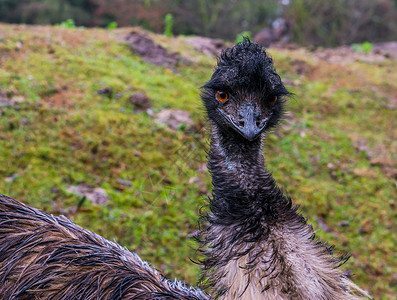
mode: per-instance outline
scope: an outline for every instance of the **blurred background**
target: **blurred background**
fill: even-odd
[[[354,276],[354,281],[372,294],[375,299],[396,299],[397,289],[396,253],[397,185],[397,0],[238,0],[0,0],[0,192],[32,206],[57,215],[62,214],[81,226],[121,244],[150,262],[169,278],[177,278],[194,284],[199,276],[200,266],[189,261],[200,259],[193,237],[197,230],[198,209],[204,206],[212,188],[206,164],[208,134],[199,89],[211,76],[219,51],[248,36],[266,47],[283,82],[294,95],[288,101],[285,119],[279,128],[267,137],[264,149],[267,166],[278,184],[285,189],[320,237],[336,247],[337,252],[351,253],[352,257],[342,268]]]
[[[397,38],[397,0],[342,0],[328,1],[306,0],[252,0],[246,1],[226,0],[42,0],[0,0],[0,22],[34,24],[55,24],[71,19],[79,26],[93,27],[94,26],[105,27],[116,22],[119,27],[139,25],[145,29],[159,33],[164,31],[165,22],[172,23],[173,33],[177,35],[197,35],[234,41],[237,35],[241,33],[258,37],[264,44],[274,41],[294,42],[303,45],[308,45],[332,47],[345,44],[360,43],[367,41],[375,42],[388,41]]]

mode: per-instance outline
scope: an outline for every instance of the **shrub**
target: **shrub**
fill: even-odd
[[[373,43],[372,45],[371,43],[367,41],[361,44],[354,44],[352,45],[352,49],[356,52],[368,53],[372,51],[373,47]]]
[[[114,22],[110,22],[106,27],[106,29],[116,29],[118,25],[117,22],[113,21]]]
[[[168,37],[172,37],[173,35],[173,27],[174,19],[172,15],[172,14],[167,13],[165,17],[165,24],[164,35]]]
[[[237,35],[235,41],[236,44],[241,42],[243,41],[245,37],[251,39],[252,39],[252,35],[251,31],[244,31],[238,34]]]
[[[73,19],[66,19],[68,20],[61,22],[60,24],[56,24],[60,27],[65,28],[77,28]]]

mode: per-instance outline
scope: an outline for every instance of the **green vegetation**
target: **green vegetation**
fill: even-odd
[[[367,41],[361,44],[354,44],[352,45],[352,49],[356,52],[361,52],[366,54],[372,51],[373,49],[373,44]]]
[[[116,29],[118,26],[117,22],[113,21],[114,22],[110,22],[106,27],[106,29]]]
[[[216,60],[196,52],[181,38],[168,39],[162,35],[146,34],[166,48],[184,57],[174,70],[146,63],[122,42],[131,29],[102,30],[98,29],[68,30],[58,27],[37,27],[0,25],[2,36],[0,46],[0,192],[51,213],[66,215],[78,224],[131,249],[153,264],[169,278],[177,277],[193,284],[198,277],[200,267],[190,262],[189,258],[197,260],[196,246],[191,237],[197,229],[197,212],[211,191],[209,174],[204,170],[206,145],[205,120],[199,96],[199,88],[211,75]],[[290,99],[285,123],[273,134],[269,135],[265,148],[266,160],[277,181],[301,207],[302,213],[307,216],[321,238],[336,246],[337,251],[351,251],[352,257],[344,267],[350,269],[359,285],[369,290],[376,299],[392,299],[396,292],[396,252],[395,231],[397,188],[396,184],[397,154],[397,86],[396,61],[388,60],[365,62],[352,59],[343,64],[330,63],[304,50],[278,50],[270,50],[278,71],[295,96]],[[154,115],[165,107],[190,111],[194,122],[193,128],[185,131],[186,125],[174,130],[158,123],[147,113],[135,113],[128,97],[134,92],[143,92],[150,98]],[[98,205],[86,200],[76,212],[82,197],[67,192],[68,186],[81,184],[103,188],[110,198],[106,205]],[[106,88],[113,90],[106,97],[97,92]]]
[[[61,24],[56,24],[56,26],[58,26],[62,28],[71,29],[79,28],[83,29],[84,28],[83,26],[79,26],[79,27],[75,25],[75,23],[73,19],[67,19],[66,21],[59,23]]]
[[[167,13],[169,14],[166,14],[165,19],[164,18],[165,24],[164,35],[168,37],[172,37],[173,35],[173,29],[174,19],[172,15],[172,14]]]
[[[236,36],[235,42],[236,44],[241,42],[243,41],[245,37],[251,39],[252,39],[252,33],[249,31],[244,31],[240,33]]]

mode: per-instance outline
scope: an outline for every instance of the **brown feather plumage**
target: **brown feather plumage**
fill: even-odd
[[[0,195],[0,291],[1,299],[191,299],[211,299],[200,290],[188,287],[183,283],[166,279],[148,263],[141,260],[137,254],[131,252],[114,242],[109,241],[96,234],[82,228],[63,216],[55,217],[39,210],[32,208],[6,196]]]

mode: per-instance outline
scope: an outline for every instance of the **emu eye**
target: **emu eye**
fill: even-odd
[[[277,96],[273,96],[275,97],[269,102],[270,105],[274,105],[277,100]]]
[[[222,102],[222,103],[228,100],[228,94],[226,92],[222,91],[217,91],[216,95],[216,99],[220,102]]]

